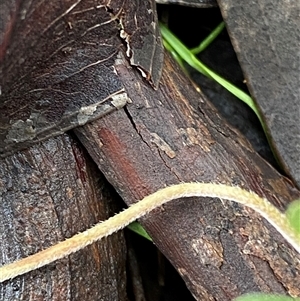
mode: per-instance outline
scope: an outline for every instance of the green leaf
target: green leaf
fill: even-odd
[[[258,293],[250,293],[241,296],[233,300],[236,301],[300,301],[300,299],[298,298],[293,298],[288,296],[276,294]]]
[[[152,241],[151,237],[149,235],[146,231],[141,225],[141,224],[135,221],[135,222],[132,223],[127,226],[127,228],[143,237],[151,241]]]
[[[300,233],[300,199],[296,199],[298,200],[295,200],[289,204],[287,209],[285,213],[287,217],[287,218],[291,225],[296,231],[296,232]]]

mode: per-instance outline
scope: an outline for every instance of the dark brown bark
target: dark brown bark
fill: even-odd
[[[100,117],[105,113],[113,111],[126,103],[126,97],[123,92],[122,85],[114,71],[113,66],[120,48],[128,49],[131,64],[140,68],[154,86],[159,83],[162,67],[163,53],[154,0],[137,1],[129,0],[88,0],[82,1],[74,0],[62,1],[54,0],[46,4],[41,0],[10,1],[6,0],[0,3],[0,80],[1,85],[0,102],[0,158],[26,148],[40,141],[59,135],[68,130]]]
[[[110,193],[106,182],[90,159],[83,153],[75,142],[66,135],[63,135],[1,160],[0,165],[0,250],[1,265],[35,253],[88,228],[100,221],[106,219],[117,210],[115,204],[116,196]],[[39,269],[0,284],[0,299],[5,301],[16,300],[84,300],[88,301],[103,300],[127,300],[126,289],[126,275],[125,270],[126,250],[123,236],[120,232],[77,253]]]
[[[154,91],[146,82],[141,82],[139,74],[128,65],[125,59],[118,62],[115,67],[132,102],[125,110],[121,110],[76,130],[77,135],[108,180],[116,189],[125,201],[129,204],[167,185],[183,182],[197,181],[223,183],[240,186],[266,197],[277,207],[284,209],[289,201],[299,196],[299,192],[288,179],[282,176],[252,150],[249,144],[242,136],[224,123],[206,99],[196,91],[171,59],[166,58],[163,75],[159,91]],[[142,223],[150,234],[158,247],[169,259],[176,268],[197,300],[229,300],[243,293],[254,291],[300,294],[300,275],[299,256],[267,222],[252,210],[224,200],[191,198],[174,201],[156,210],[142,219]]]

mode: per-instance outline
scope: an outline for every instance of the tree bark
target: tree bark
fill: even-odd
[[[76,142],[67,135],[63,135],[32,147],[27,150],[8,157],[0,161],[0,252],[2,265],[30,255],[85,230],[101,220],[105,220],[117,210],[115,203],[117,196],[111,193],[106,182],[86,153],[82,151]],[[5,301],[16,300],[101,300],[127,300],[126,287],[126,249],[123,234],[119,232],[104,240],[96,243],[68,257],[64,258],[44,267],[0,284],[0,299]]]
[[[194,181],[224,183],[245,188],[269,199],[274,205],[283,210],[289,202],[299,196],[299,192],[288,179],[282,176],[257,154],[240,134],[223,122],[207,99],[197,92],[172,60],[167,56],[161,83],[159,88],[156,92],[145,82],[140,81],[140,75],[122,58],[115,64],[115,68],[132,103],[126,108],[75,130],[75,132],[103,173],[128,205],[165,186],[177,183]],[[275,292],[285,294],[300,295],[300,273],[299,256],[272,226],[252,210],[224,200],[192,198],[177,200],[167,204],[140,220],[159,248],[176,268],[197,300],[229,300],[247,292],[256,291]]]

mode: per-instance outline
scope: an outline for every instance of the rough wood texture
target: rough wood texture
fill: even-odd
[[[126,103],[126,96],[120,86],[121,85],[112,67],[120,48],[127,48],[131,64],[140,68],[155,87],[159,82],[162,68],[163,54],[154,1],[120,0],[109,1],[105,0],[52,0],[45,5],[44,0],[2,0],[0,6],[0,81],[1,85],[0,102],[0,158],[26,148],[40,141],[59,135],[68,130],[100,117],[105,113],[110,112]]]
[[[114,197],[105,186],[106,182],[96,169],[93,163],[66,134],[30,148],[0,161],[0,253],[1,265],[34,253],[86,229],[101,220],[105,220],[117,209],[113,202]],[[75,254],[40,269],[0,284],[0,299],[5,301],[16,300],[84,300],[88,301],[103,300],[127,300],[125,266],[126,250],[122,233],[118,233]]]
[[[163,76],[159,90],[155,91],[146,83],[141,81],[139,75],[122,58],[114,65],[124,85],[126,91],[133,103],[126,108],[75,130],[77,135],[101,170],[126,202],[130,204],[164,186],[176,183],[189,181],[220,182],[243,187],[266,197],[279,208],[284,209],[289,201],[299,196],[299,192],[288,179],[283,177],[253,151],[241,135],[222,122],[207,100],[198,94],[173,61],[166,57]],[[285,293],[300,295],[300,273],[299,256],[269,224],[251,210],[226,201],[193,198],[178,200],[159,208],[141,221],[160,250],[167,256],[185,280],[187,285],[197,300],[229,300],[245,292],[258,291]]]

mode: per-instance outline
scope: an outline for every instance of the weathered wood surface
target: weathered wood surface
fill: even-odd
[[[147,83],[139,81],[139,75],[121,58],[115,66],[116,70],[125,86],[125,90],[133,102],[126,108],[75,130],[75,132],[103,173],[125,201],[130,204],[167,185],[181,182],[196,181],[225,183],[249,189],[267,198],[279,208],[283,210],[289,201],[299,196],[299,192],[288,179],[283,177],[255,153],[239,133],[235,132],[222,121],[208,102],[193,87],[171,60],[167,57],[159,91],[154,91]],[[232,203],[211,199],[204,200],[194,198],[175,201],[160,208],[142,219],[142,223],[153,238],[156,245],[170,260],[184,279],[188,287],[197,300],[229,300],[245,292],[256,291],[287,293],[299,296],[300,278],[299,256],[269,224],[252,211]]]
[[[112,67],[120,48],[127,48],[127,54],[131,64],[139,68],[153,86],[157,86],[160,78],[163,58],[163,49],[160,37],[155,6],[155,2],[151,0],[137,1],[120,0],[108,1],[104,0],[66,1],[54,0],[46,4],[41,0],[26,1],[6,0],[0,3],[0,80],[1,89],[0,98],[0,158],[38,142],[61,134],[70,129],[96,119],[126,104],[127,99],[121,84]]]
[[[99,221],[106,219],[119,209],[115,206],[116,195],[110,193],[106,182],[90,159],[70,137],[64,135],[34,146],[27,150],[0,160],[0,261],[2,265],[35,253],[90,227]],[[0,284],[0,301],[25,300],[37,301],[48,300],[84,300],[88,301],[103,300],[127,300],[125,262],[126,264],[126,249],[123,234],[120,232],[77,253],[44,267]]]
[[[299,169],[300,163],[300,101],[299,79],[300,65],[299,40],[299,1],[284,1],[260,0],[241,2],[233,0],[218,0],[219,5],[233,45],[235,49],[249,89],[261,112],[269,134],[269,140],[284,170],[300,188],[300,173]]]
[[[154,91],[147,82],[143,82],[140,73],[128,66],[124,59],[108,61],[114,65],[116,73],[102,74],[93,64],[103,57],[93,60],[99,45],[97,43],[88,63],[78,64],[83,54],[72,61],[70,72],[80,76],[69,86],[63,81],[51,86],[65,92],[62,87],[80,87],[89,101],[97,97],[106,79],[117,85],[117,91],[125,89],[132,102],[127,108],[75,131],[101,170],[128,204],[166,185],[186,181],[209,181],[226,183],[250,189],[268,198],[282,210],[290,200],[299,196],[299,192],[287,179],[282,177],[255,153],[244,139],[225,124],[207,102],[193,88],[168,58],[159,91]],[[142,221],[158,246],[171,261],[185,280],[190,290],[198,300],[229,300],[244,292],[261,290],[299,295],[299,257],[275,230],[250,210],[225,201],[192,199],[177,201],[158,209]],[[74,144],[65,135],[1,160],[1,236],[1,264],[33,253],[87,228],[108,216],[100,214],[101,206],[95,199],[101,195],[101,187],[97,186],[97,174]],[[111,240],[90,247],[68,258],[1,285],[0,298],[7,300],[25,299],[32,300],[98,300],[101,294],[108,300],[125,300],[123,271],[124,247],[122,239],[116,235],[113,239],[122,245],[111,245]],[[12,83],[11,90],[23,101],[28,100],[29,93],[43,76],[48,76],[53,69],[46,69],[36,76],[32,68],[44,64],[43,54],[32,50],[27,61],[13,61],[15,65],[0,70],[9,77],[13,75],[7,71],[14,66],[17,71],[12,79],[6,78],[6,83]],[[96,26],[109,20],[104,7],[96,7],[108,18],[103,21],[92,18],[95,7],[90,5],[87,32],[97,39],[99,33],[108,34]],[[73,5],[79,5],[71,15],[64,15],[65,21],[76,19],[76,14],[89,7],[90,1],[73,1],[64,7],[46,6],[63,13]],[[85,49],[76,38],[74,47],[60,48],[65,56],[71,56],[76,48],[79,52]],[[8,25],[0,52],[3,56],[12,31]],[[133,28],[135,18],[127,18],[127,34],[133,35],[139,28]],[[88,65],[102,81],[89,80],[91,73],[85,73]],[[118,35],[118,48],[125,48],[119,39],[119,28],[113,27],[113,35]],[[24,69],[33,86],[26,86],[23,75]],[[123,2],[113,1],[114,8],[108,7],[116,12]],[[52,48],[45,36],[41,36],[43,46]],[[15,44],[15,57],[22,48],[20,44]],[[148,37],[153,43],[157,27]],[[58,95],[56,109],[61,105],[62,97]],[[118,280],[108,279],[110,270]],[[55,120],[60,120],[55,112],[49,109]],[[158,71],[150,60],[148,68]],[[16,14],[12,14],[11,21],[6,24],[13,24]],[[130,64],[143,68],[133,59]],[[41,86],[48,98],[48,87]],[[42,105],[49,105],[42,96]],[[109,263],[104,265],[104,253]],[[11,85],[4,85],[2,93]],[[12,111],[23,106],[13,103],[16,107]],[[31,1],[33,7],[40,2]],[[28,72],[27,65],[30,61],[31,68]],[[31,11],[27,7],[22,13]],[[41,27],[37,26],[33,29],[39,31]],[[56,95],[50,93],[52,101]],[[112,254],[118,258],[115,263]],[[108,282],[114,286],[105,287]]]

